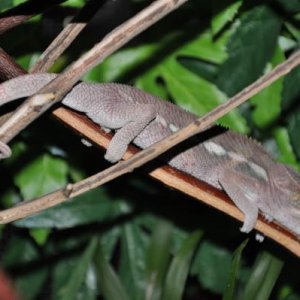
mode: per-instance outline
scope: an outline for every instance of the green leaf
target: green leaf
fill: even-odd
[[[100,243],[98,243],[97,249],[95,255],[95,265],[97,276],[97,280],[102,294],[105,300],[128,300],[130,299],[127,294],[120,280],[115,272],[106,260]]]
[[[271,58],[273,56],[279,34],[281,23],[280,18],[267,6],[256,6],[242,17],[238,28],[231,38],[228,44],[228,51],[229,57],[226,61],[220,68],[218,83],[219,87],[229,96],[232,96],[250,84],[262,74],[267,63]]]
[[[62,187],[67,184],[67,175],[68,169],[67,165],[65,161],[59,158],[55,158],[47,154],[45,154],[38,157],[27,165],[19,172],[15,178],[15,184],[19,187],[20,191],[25,200],[40,196],[47,193]]]
[[[227,24],[232,21],[234,17],[237,13],[243,2],[242,0],[233,2],[233,4],[231,0],[229,1],[215,1],[217,0],[213,1],[214,17],[212,18],[211,25],[213,35],[215,35],[221,31],[224,27]]]
[[[229,273],[232,258],[232,254],[222,248],[206,241],[202,243],[198,251],[194,260],[192,270],[192,274],[196,275],[199,281],[203,287],[215,293],[223,294],[224,290],[225,290],[228,278],[228,271]]]
[[[101,236],[101,246],[102,252],[104,256],[107,260],[108,261],[111,259],[114,253],[114,250],[119,240],[121,233],[121,229],[119,226],[115,226],[105,231]]]
[[[300,143],[299,136],[300,118],[300,110],[299,110],[293,114],[290,118],[288,126],[288,130],[290,138],[291,144],[292,144],[296,154],[299,159],[300,157]]]
[[[149,72],[143,76],[139,78],[135,81],[135,86],[149,93],[159,97],[163,99],[167,99],[168,95],[168,94],[165,88],[162,84],[158,84],[158,82],[159,74],[157,69],[156,69],[148,71]]]
[[[58,294],[57,298],[55,299],[76,299],[82,285],[85,280],[88,268],[93,258],[96,249],[97,243],[97,238],[92,238],[88,246],[86,248],[82,256],[78,261],[76,267],[70,275],[67,285],[62,288]]]
[[[284,86],[282,94],[282,104],[284,111],[289,113],[288,124],[288,132],[290,136],[290,141],[294,148],[296,154],[299,159],[300,155],[300,148],[299,137],[298,133],[300,121],[300,112],[298,108],[298,102],[300,95],[300,87],[299,83],[300,79],[300,67],[297,67],[290,73],[285,77],[284,82]]]
[[[49,235],[52,232],[48,229],[41,228],[37,228],[29,231],[30,234],[37,244],[41,246],[45,244]]]
[[[84,194],[69,200],[57,206],[53,207],[38,214],[16,222],[14,224],[19,227],[36,228],[68,228],[93,222],[102,222],[114,217],[114,205],[117,203],[112,201],[101,187],[90,191]]]
[[[275,82],[266,88],[255,96],[250,99],[251,103],[256,106],[253,112],[252,117],[254,122],[258,127],[262,128],[266,127],[276,120],[279,116],[281,111],[281,94],[283,86],[283,79],[280,79]],[[285,58],[283,53],[278,46],[274,55],[272,59],[270,64],[272,69],[277,65],[284,61]]]
[[[126,288],[131,299],[141,299],[145,288],[145,280],[144,276],[145,270],[145,256],[146,244],[145,235],[139,227],[133,222],[124,225],[122,229],[121,242],[121,253],[120,258],[121,262],[120,269],[119,273],[123,283]]]
[[[214,85],[207,81],[197,76],[178,64],[174,59],[170,59],[160,66],[161,73],[166,83],[168,89],[176,103],[187,110],[191,111],[200,116],[209,111],[222,102],[226,101],[227,97]],[[244,119],[240,117],[235,110],[219,120],[221,124],[239,131],[243,132],[247,131],[246,123]]]
[[[288,133],[287,129],[282,127],[277,127],[273,132],[276,142],[280,151],[280,155],[276,159],[281,162],[292,166],[300,170],[300,165],[297,161]]]
[[[214,81],[216,76],[218,72],[218,68],[219,67],[214,64],[198,59],[192,58],[187,58],[183,57],[185,58],[179,58],[178,60],[185,68],[206,80],[212,82]]]
[[[290,72],[290,73],[285,76],[284,80],[284,84],[282,94],[282,106],[284,110],[294,109],[293,108],[298,102],[298,101],[300,94],[300,87],[299,83],[300,79],[300,67],[297,67]]]
[[[275,284],[281,271],[283,266],[283,262],[277,258],[266,252],[263,252],[257,259],[253,268],[241,299],[246,300],[254,300],[252,299],[261,300],[265,300],[269,299],[270,295]]]
[[[225,34],[217,39],[214,38],[210,31],[206,31],[197,36],[189,42],[185,44],[174,52],[170,54],[170,57],[187,57],[198,58],[205,61],[212,63],[219,64],[223,62],[227,58],[227,54],[225,50],[225,46],[228,39],[228,36]]]
[[[146,268],[145,272],[146,278],[145,295],[144,300],[156,300],[160,299],[162,292],[162,287],[166,272],[170,257],[170,251],[171,239],[172,227],[169,223],[165,222],[161,222],[157,224],[154,230],[147,253],[146,262]]]
[[[182,299],[183,292],[188,275],[191,262],[197,246],[203,234],[203,231],[198,230],[193,233],[182,243],[181,247],[178,252],[173,259],[169,268],[166,278],[165,284],[164,286],[162,299],[169,300],[167,299],[178,300]]]
[[[228,300],[235,299],[234,296],[235,289],[236,283],[238,277],[238,273],[240,265],[241,257],[243,251],[248,242],[248,239],[246,239],[235,251],[233,255],[233,258],[230,269],[227,283],[225,291],[223,295],[223,300]]]

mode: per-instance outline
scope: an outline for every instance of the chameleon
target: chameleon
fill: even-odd
[[[199,179],[226,193],[245,216],[240,231],[248,233],[255,227],[259,211],[269,221],[275,220],[299,237],[300,233],[300,175],[288,166],[277,162],[273,159],[263,146],[253,139],[233,131],[223,129],[215,125],[193,138],[191,144],[180,152],[176,149],[171,151],[171,156],[167,154],[167,162],[173,167]],[[121,160],[128,146],[131,142],[142,149],[146,148],[192,122],[198,117],[171,103],[129,85],[114,83],[92,83],[80,82],[63,98],[62,104],[74,110],[82,113],[106,130],[113,130],[115,133],[106,151],[105,158],[112,163]],[[33,95],[57,76],[56,74],[41,73],[35,74],[23,75],[0,84],[0,106],[15,99]],[[1,142],[0,147],[2,157],[9,156],[11,152],[8,146]]]

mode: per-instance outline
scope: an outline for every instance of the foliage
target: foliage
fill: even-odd
[[[63,204],[31,217],[1,228],[1,262],[12,278],[22,298],[27,299],[155,299],[194,299],[214,297],[228,299],[300,299],[299,260],[267,240],[262,243],[255,242],[253,234],[244,242],[245,236],[240,233],[236,222],[178,193],[150,180],[140,172],[124,177]],[[115,53],[85,76],[85,80],[122,82],[133,85],[173,102],[197,114],[203,114],[236,93],[281,62],[297,48],[300,38],[299,22],[300,0],[248,1],[244,0],[208,1],[191,1],[144,33],[134,41]],[[14,156],[1,164],[1,175],[0,198],[2,208],[9,207],[21,201],[35,197],[65,185],[68,181],[77,181],[107,166],[98,150],[81,146],[79,137],[44,115],[12,142]],[[220,120],[223,125],[255,137],[279,160],[299,169],[300,153],[299,130],[300,122],[299,91],[300,67],[282,79],[277,81],[240,108]],[[61,28],[59,24],[49,28],[53,21],[63,22],[65,15],[60,19],[58,13],[48,11],[45,18],[36,18],[2,36],[0,45],[27,69]],[[109,18],[120,22],[151,1],[114,1],[115,7],[103,10],[96,27],[90,27],[58,61],[51,71],[60,71],[71,61],[75,59],[105,33],[94,28],[109,31]],[[0,2],[1,11],[17,5],[20,1],[6,0]],[[64,5],[78,9],[85,0],[67,1]]]

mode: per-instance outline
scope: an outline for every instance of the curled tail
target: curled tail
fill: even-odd
[[[7,81],[3,82],[0,86],[0,106],[8,102],[21,98],[33,95],[34,94],[57,76],[56,74],[42,73],[33,74],[23,75]]]

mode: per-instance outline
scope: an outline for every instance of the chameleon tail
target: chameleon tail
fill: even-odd
[[[4,83],[0,84],[0,106],[8,102],[24,97],[30,96],[34,94],[38,91],[57,76],[56,74],[41,73],[39,74],[33,74],[23,75],[4,82]]]

